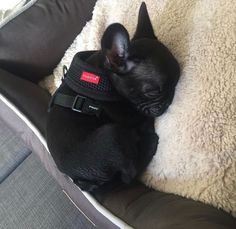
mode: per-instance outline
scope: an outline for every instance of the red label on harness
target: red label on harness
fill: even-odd
[[[98,85],[99,83],[100,77],[94,74],[87,72],[82,72],[81,78],[80,79],[84,81]]]

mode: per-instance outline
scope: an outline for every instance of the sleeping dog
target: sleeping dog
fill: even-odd
[[[61,85],[53,96],[51,101],[47,127],[47,141],[48,147],[60,171],[66,174],[83,190],[93,193],[109,190],[120,184],[129,184],[142,173],[151,160],[157,149],[158,139],[154,129],[154,118],[164,113],[172,101],[175,89],[180,73],[178,62],[166,47],[156,38],[147,11],[146,6],[143,2],[140,8],[137,28],[134,36],[130,41],[128,31],[120,24],[116,23],[109,26],[104,33],[101,42],[101,50],[84,52],[76,54],[68,71]]]

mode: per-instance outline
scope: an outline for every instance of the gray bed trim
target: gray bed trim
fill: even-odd
[[[0,23],[0,29],[9,22],[22,13],[26,10],[28,9],[35,4],[38,0],[32,0],[28,2],[24,5],[24,6],[15,12],[10,15],[5,19],[1,22]]]

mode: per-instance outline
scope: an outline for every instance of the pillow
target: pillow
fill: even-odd
[[[43,79],[46,75],[51,74],[53,70],[62,57],[64,52],[75,38],[77,34],[81,31],[87,20],[90,20],[93,7],[95,3],[95,0],[72,0],[68,1],[62,0],[53,1],[43,0],[31,0],[18,12],[6,19],[0,26],[0,68],[8,71],[16,75],[36,83]]]
[[[182,74],[176,89],[175,97],[167,112],[156,120],[156,131],[160,138],[157,152],[141,179],[145,184],[155,189],[183,196],[207,203],[236,215],[236,63],[236,44],[235,40],[236,8],[236,1],[216,1],[195,0],[146,0],[147,8],[157,36],[172,52],[181,64]],[[49,81],[47,87],[55,88],[60,85],[63,65],[69,66],[74,54],[82,50],[100,49],[100,39],[106,27],[113,22],[120,22],[126,27],[132,36],[136,27],[138,11],[142,0],[132,1],[127,0],[117,1],[99,0],[94,10],[92,19],[84,28],[82,32],[75,40],[54,72],[54,76]]]

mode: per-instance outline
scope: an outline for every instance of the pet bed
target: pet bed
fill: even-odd
[[[236,215],[236,76],[236,36],[235,32],[236,16],[236,2],[232,0],[227,1],[215,0],[206,1],[202,0],[178,0],[174,1],[168,0],[145,0],[157,38],[170,49],[180,63],[182,72],[180,80],[177,86],[173,102],[165,114],[156,120],[156,131],[160,138],[157,152],[141,179],[145,184],[158,190],[183,196],[207,203]],[[95,6],[92,19],[84,28],[67,51],[65,55],[55,70],[53,76],[48,77],[40,84],[45,87],[52,93],[60,85],[63,65],[69,66],[74,55],[77,51],[100,49],[100,39],[106,27],[113,22],[119,22],[124,25],[132,36],[136,27],[138,11],[142,1],[138,0],[134,1],[124,0],[120,1],[106,0],[99,0]]]

